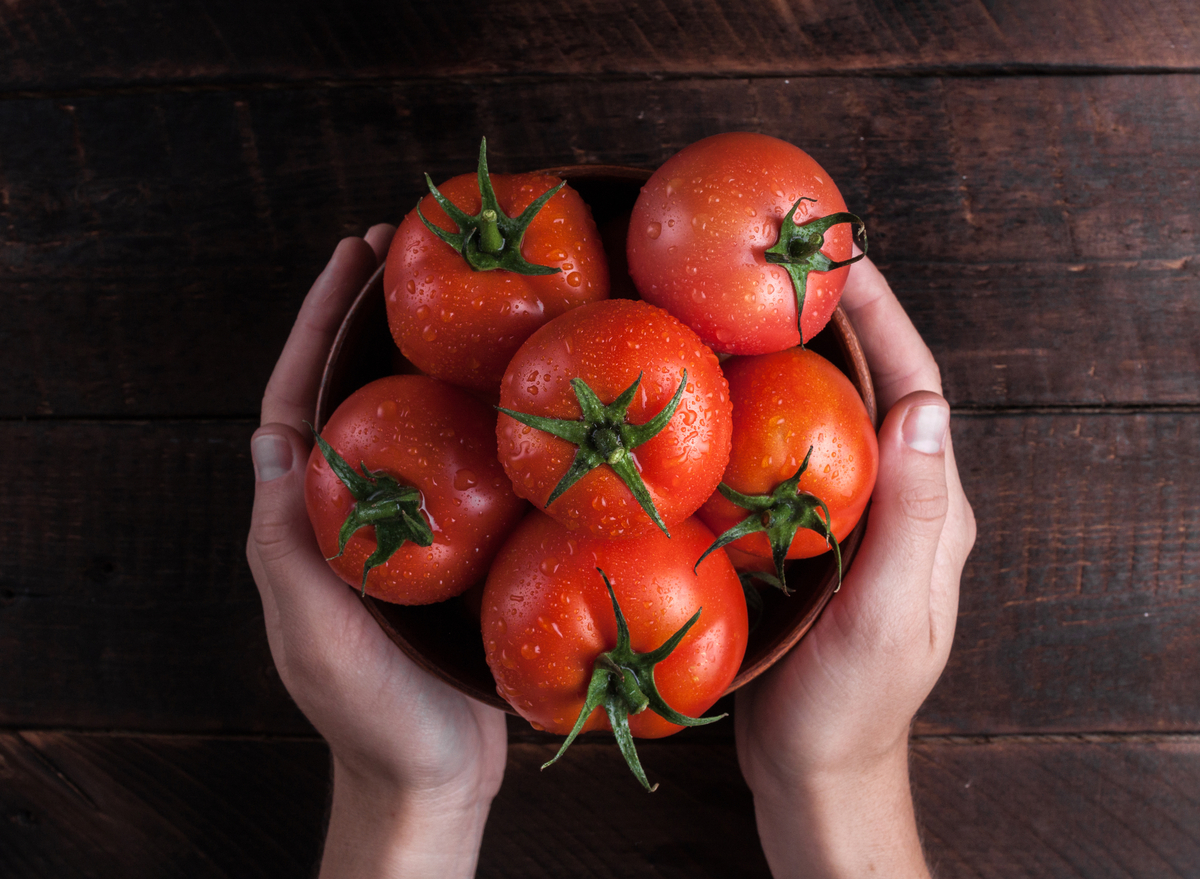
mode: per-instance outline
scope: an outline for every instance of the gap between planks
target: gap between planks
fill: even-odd
[[[147,83],[48,89],[0,89],[0,101],[29,100],[66,100],[78,98],[151,94],[274,91],[306,91],[366,88],[409,88],[423,84],[456,85],[469,88],[502,84],[506,85],[691,82],[743,80],[747,81],[851,78],[856,79],[972,79],[995,78],[1092,78],[1138,76],[1156,77],[1200,74],[1200,67],[1128,66],[1098,67],[1072,65],[1008,64],[1010,65],[890,67],[804,71],[775,71],[734,70],[718,72],[692,71],[687,72],[532,74],[461,76],[331,78],[254,80],[165,80]]]

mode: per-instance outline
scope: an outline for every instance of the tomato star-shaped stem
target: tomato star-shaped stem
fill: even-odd
[[[685,371],[671,401],[655,416],[643,424],[627,423],[627,412],[642,379],[643,373],[610,404],[605,405],[581,377],[570,380],[582,413],[580,420],[558,419],[528,414],[500,407],[499,410],[523,424],[551,434],[576,446],[576,454],[570,467],[552,491],[545,504],[546,508],[587,473],[606,463],[627,486],[641,507],[665,535],[670,535],[655,506],[630,453],[636,448],[657,435],[667,424],[679,406],[687,381],[687,371]]]
[[[456,225],[459,231],[451,233],[432,223],[417,209],[418,217],[432,233],[459,252],[474,271],[487,271],[501,269],[524,275],[548,275],[561,272],[559,268],[528,263],[520,252],[523,237],[529,225],[540,210],[566,183],[561,182],[531,203],[518,217],[510,218],[499,206],[487,166],[485,137],[480,146],[477,174],[482,206],[478,215],[468,215],[441,194],[427,173],[425,177],[429,190],[439,205]]]
[[[630,769],[646,790],[653,792],[659,785],[650,785],[640,762],[627,718],[648,708],[669,722],[682,726],[705,725],[724,718],[725,714],[703,718],[688,717],[672,709],[660,695],[654,681],[654,667],[673,652],[676,647],[700,616],[702,608],[697,609],[690,619],[663,644],[651,652],[638,654],[632,650],[628,626],[611,585],[604,571],[598,568],[611,600],[617,624],[617,645],[596,658],[583,707],[573,728],[554,757],[542,766],[543,770],[557,761],[575,739],[594,709],[603,706],[620,750]]]
[[[792,593],[786,584],[784,565],[789,549],[797,531],[801,528],[812,530],[824,537],[833,550],[837,561],[839,589],[842,575],[842,565],[839,545],[830,528],[830,513],[824,501],[815,495],[799,489],[798,482],[806,470],[813,450],[811,445],[796,474],[778,484],[771,493],[762,495],[745,495],[722,482],[717,489],[727,499],[736,505],[750,511],[750,515],[718,537],[696,562],[697,567],[710,553],[752,533],[765,532],[770,543],[775,571],[774,577],[765,574],[755,575],[779,588],[786,594]]]
[[[797,305],[797,326],[803,340],[803,331],[800,323],[803,312],[808,274],[812,271],[824,272],[850,265],[866,256],[867,244],[865,225],[860,218],[850,212],[838,212],[800,224],[795,223],[794,216],[802,201],[816,202],[811,198],[801,196],[784,217],[777,242],[763,253],[767,262],[782,266],[792,279]],[[824,235],[829,228],[842,223],[852,223],[861,239],[861,253],[843,261],[831,260],[820,251],[825,244]]]
[[[433,543],[433,533],[420,509],[422,502],[421,491],[381,472],[372,472],[361,462],[362,473],[356,472],[314,429],[314,436],[325,460],[357,501],[339,531],[339,552],[326,561],[341,556],[350,537],[362,527],[374,527],[377,547],[364,564],[361,594],[365,596],[367,577],[372,569],[385,563],[407,541],[426,548]]]

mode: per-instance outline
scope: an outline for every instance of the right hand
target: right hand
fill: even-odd
[[[960,484],[949,433],[949,412],[936,363],[879,271],[866,259],[853,266],[841,301],[857,331],[872,370],[880,406],[888,412],[879,431],[880,466],[865,536],[840,590],[809,633],[781,662],[737,693],[735,718],[739,761],[754,796],[763,845],[776,876],[793,875],[802,863],[805,875],[865,875],[869,863],[888,876],[922,875],[925,868],[916,834],[907,774],[907,746],[911,720],[939,677],[948,658],[956,620],[960,575],[975,538],[974,516]]]

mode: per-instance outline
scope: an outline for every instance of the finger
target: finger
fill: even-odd
[[[268,634],[274,637],[286,621],[293,634],[308,621],[323,621],[332,627],[341,614],[354,611],[348,605],[357,603],[357,598],[332,571],[321,553],[308,517],[304,497],[304,478],[309,457],[308,438],[288,425],[273,423],[260,427],[251,438],[251,449],[256,475],[255,495],[247,551],[247,558],[262,595],[268,624]]]
[[[383,263],[392,239],[396,231],[396,227],[390,224],[377,224],[369,229],[364,238],[375,253],[377,265]]]
[[[846,581],[847,610],[854,616],[851,631],[875,644],[894,642],[898,636],[931,636],[931,582],[950,503],[946,470],[946,445],[949,423],[949,407],[939,395],[921,390],[903,398],[889,411],[879,432],[880,464],[866,533]]]
[[[932,355],[882,275],[867,257],[851,266],[841,303],[856,331],[871,369],[872,376],[881,409],[887,411],[902,397],[916,390],[928,390],[940,394],[942,390],[939,370]]]
[[[313,419],[318,387],[327,355],[341,322],[353,298],[371,276],[378,263],[374,246],[361,238],[347,238],[340,241],[328,264],[308,293],[264,393],[261,424],[282,423],[302,431],[304,421]]]
[[[945,454],[949,507],[935,565],[930,598],[930,614],[933,627],[933,639],[947,640],[952,636],[957,619],[960,582],[964,567],[976,538],[976,524],[972,508],[961,486],[952,444],[952,437],[947,435]]]

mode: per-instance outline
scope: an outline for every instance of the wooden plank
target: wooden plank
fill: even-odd
[[[385,87],[115,95],[73,99],[0,101],[0,129],[23,132],[0,148],[1,281],[6,291],[7,319],[0,328],[0,367],[11,379],[0,417],[195,417],[256,414],[262,387],[306,289],[339,237],[403,215],[417,200],[421,169],[438,179],[473,168],[478,134],[487,132],[499,171],[598,161],[653,166],[692,140],[726,128],[759,128],[809,147],[841,184],[850,205],[868,219],[874,257],[884,265],[948,372],[947,389],[956,406],[1200,403],[1197,284],[1200,232],[1194,209],[1200,170],[1200,77],[1171,76],[1068,79],[863,79],[604,82],[430,83]],[[560,108],[554,127],[546,126],[547,108]]]
[[[957,635],[948,669],[920,716],[922,731],[1086,731],[1197,730],[1200,702],[1195,686],[1168,683],[1196,663],[1195,634],[1200,595],[1195,573],[1200,567],[1200,501],[1192,488],[1200,474],[1200,420],[1193,414],[991,416],[959,418],[953,424],[956,455],[978,521],[978,538],[963,578]]]
[[[0,856],[11,879],[75,876],[266,877],[308,875],[317,855],[326,799],[328,755],[322,742],[184,737],[74,735],[54,732],[1,733]],[[1188,877],[1200,859],[1200,743],[1193,737],[1142,740],[1113,737],[1095,740],[916,740],[912,760],[914,794],[927,852],[939,878],[1083,879]],[[740,777],[732,743],[690,742],[682,737],[644,744],[644,760],[661,787],[651,796],[637,789],[612,744],[582,739],[552,771],[537,769],[553,752],[553,744],[511,744],[506,777],[485,834],[478,874],[483,879],[572,875],[595,877],[768,877],[757,839],[750,795]]]
[[[913,748],[912,775],[918,815],[929,860],[938,879],[957,877],[1021,877],[1025,879],[1111,879],[1119,877],[1193,877],[1200,858],[1200,742],[1194,737],[1137,741],[1115,738],[1096,740],[1022,740],[955,744],[938,740],[918,741]]]
[[[424,2],[381,7],[365,3],[341,4],[336,15],[317,2],[294,2],[285,16],[270,8],[214,0],[174,5],[169,15],[143,0],[118,0],[100,5],[77,2],[10,5],[0,15],[0,82],[5,90],[66,89],[262,80],[293,81],[495,75],[776,75],[855,71],[1138,68],[1195,70],[1200,63],[1200,32],[1188,0],[1146,0],[1133,15],[1119,0],[1088,0],[1065,7],[1025,0],[981,4],[957,0],[927,0],[915,8],[877,0],[837,0],[829,3],[656,0],[652,3],[596,2],[583,5],[557,0],[514,2],[492,7]]]
[[[251,425],[216,423],[31,423],[0,423],[0,533],[5,535],[0,567],[0,727],[303,733],[309,730],[278,682],[266,646],[258,598],[242,557],[253,482],[246,452]],[[979,539],[965,573],[956,645],[946,673],[919,717],[921,733],[1200,731],[1200,656],[1194,648],[1200,605],[1194,572],[1200,568],[1200,504],[1191,488],[1200,481],[1200,431],[1193,413],[979,415],[954,420],[956,451],[979,524]]]
[[[274,877],[309,875],[320,850],[329,755],[322,743],[107,736],[74,736],[50,732],[0,733],[0,814],[0,862],[11,879],[136,876],[212,877]]]
[[[0,427],[10,450],[0,467],[0,526],[5,550],[0,561],[0,676],[0,726],[27,716],[34,725],[200,732],[225,729],[311,731],[282,688],[267,648],[260,601],[245,562],[245,542],[253,491],[253,475],[248,455],[251,424],[61,424],[33,422]]]

